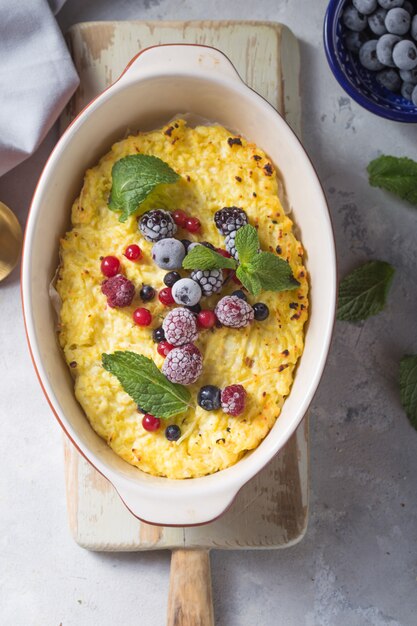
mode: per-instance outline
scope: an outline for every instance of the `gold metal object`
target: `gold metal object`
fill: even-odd
[[[19,222],[14,214],[4,203],[0,202],[0,281],[7,277],[15,267],[19,259],[22,245],[22,231]]]

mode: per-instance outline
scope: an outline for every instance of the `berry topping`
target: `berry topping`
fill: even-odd
[[[142,425],[144,429],[151,432],[154,431],[158,430],[160,427],[160,419],[150,414],[146,413],[143,418],[142,421]]]
[[[188,216],[183,210],[177,209],[179,210],[174,211],[172,215],[174,221],[176,225],[182,228],[184,228],[185,227]]]
[[[152,257],[157,266],[163,269],[170,270],[181,268],[183,260],[186,254],[183,244],[179,240],[172,238],[165,238],[155,243],[152,248]]]
[[[234,290],[231,295],[234,296],[235,296],[243,300],[247,301],[247,297],[243,290]]]
[[[152,210],[144,214],[139,221],[139,229],[145,239],[150,242],[155,242],[165,238],[168,238],[173,236],[177,230],[177,227],[171,215],[168,211],[161,209],[155,209],[157,210]]]
[[[132,282],[123,275],[119,274],[109,278],[103,282],[101,288],[102,292],[107,298],[108,305],[113,308],[120,307],[120,308],[129,306],[132,302],[135,294],[135,288]]]
[[[165,285],[168,287],[172,287],[181,277],[179,273],[175,271],[171,271],[165,275],[163,280]]]
[[[101,270],[102,274],[108,278],[116,276],[118,274],[120,267],[120,262],[118,258],[113,256],[107,256],[102,259],[101,264]]]
[[[231,255],[228,251],[221,248],[217,248],[216,251],[221,255],[226,258],[231,258]]]
[[[157,351],[161,356],[166,357],[170,351],[175,347],[167,341],[162,341],[158,343],[157,350]]]
[[[188,252],[189,246],[190,246],[192,242],[190,240],[186,239],[181,239],[181,243],[183,244],[186,251],[187,254]]]
[[[223,273],[221,269],[213,269],[209,270],[193,270],[190,275],[191,279],[195,281],[200,285],[203,296],[210,296],[221,291],[223,283]]]
[[[202,357],[200,351],[193,344],[189,343],[182,346],[177,347],[170,351],[166,358],[162,368],[162,372],[171,382],[186,385],[194,383],[199,377],[202,371]]]
[[[152,316],[149,310],[145,308],[140,307],[140,308],[135,309],[132,315],[133,319],[135,323],[136,324],[140,326],[147,326],[151,323],[152,319]]]
[[[182,278],[173,285],[172,290],[172,296],[175,302],[181,305],[192,306],[198,303],[202,296],[201,288],[199,284],[190,278]]]
[[[214,326],[216,321],[216,317],[213,311],[209,310],[203,310],[197,314],[197,322],[200,327],[205,328],[210,328]]]
[[[248,326],[250,322],[254,319],[254,312],[251,306],[244,300],[235,296],[224,296],[218,303],[214,311],[219,321],[225,326],[235,328],[240,328]]]
[[[124,254],[125,257],[130,260],[133,261],[137,260],[141,258],[142,254],[141,248],[137,245],[136,244],[132,244],[127,247]]]
[[[161,289],[158,296],[160,302],[166,306],[169,306],[175,303],[174,299],[172,295],[172,290],[170,287],[166,287],[162,289]]]
[[[227,235],[225,239],[225,245],[226,249],[232,257],[236,260],[238,260],[238,253],[236,249],[235,242],[236,235],[237,231],[233,231]]]
[[[201,387],[198,393],[197,399],[198,405],[207,411],[211,411],[219,409],[221,406],[221,389],[213,385],[206,385]]]
[[[221,407],[224,412],[233,416],[237,416],[241,414],[244,410],[245,406],[245,402],[247,393],[243,386],[239,384],[236,384],[228,386],[222,390],[221,395]]]
[[[153,330],[152,337],[152,338],[155,343],[159,343],[165,340],[165,333],[162,327],[162,326],[159,327]]]
[[[180,438],[181,434],[181,431],[178,425],[173,424],[168,426],[165,431],[165,437],[170,441],[176,441]]]
[[[175,346],[179,346],[194,341],[198,335],[196,322],[193,313],[186,309],[181,307],[178,307],[169,312],[165,318],[163,324],[166,340]]]
[[[232,232],[237,230],[248,223],[248,219],[244,210],[235,206],[230,207],[225,207],[219,210],[215,214],[214,219],[216,226],[221,233],[225,236]]]
[[[260,303],[255,303],[253,306],[254,315],[254,319],[258,321],[262,321],[266,319],[269,315],[269,309],[267,305],[265,303],[259,302]]]
[[[143,285],[139,293],[141,299],[145,302],[152,300],[155,296],[155,290],[152,286],[148,285]]]
[[[200,220],[198,218],[194,217],[189,217],[186,219],[185,226],[186,230],[191,233],[195,233],[199,231],[201,226]]]

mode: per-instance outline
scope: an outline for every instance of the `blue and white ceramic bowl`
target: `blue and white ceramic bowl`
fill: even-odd
[[[326,13],[324,25],[324,42],[327,59],[333,73],[341,86],[356,102],[371,112],[388,119],[400,122],[417,123],[417,108],[412,102],[405,99],[399,94],[393,93],[377,83],[374,72],[367,70],[360,64],[358,56],[348,50],[345,45],[344,36],[346,29],[341,19],[344,6],[347,4],[347,0],[331,0]]]

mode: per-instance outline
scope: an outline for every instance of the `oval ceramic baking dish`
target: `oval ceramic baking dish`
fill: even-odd
[[[134,515],[150,523],[168,525],[189,525],[205,523],[219,516],[230,504],[241,487],[261,469],[283,446],[299,424],[307,409],[319,382],[328,352],[334,320],[336,295],[336,270],[333,234],[325,198],[315,172],[300,142],[279,114],[262,98],[244,84],[228,59],[219,51],[210,47],[174,44],[150,48],[137,55],[129,64],[119,80],[86,107],[62,136],[47,162],[35,192],[27,224],[22,267],[22,298],[27,335],[34,364],[41,384],[52,409],[65,432],[89,462],[111,482]],[[233,466],[216,474],[189,480],[170,480],[145,474],[119,458],[92,429],[74,396],[72,380],[57,343],[54,313],[48,297],[48,287],[58,262],[59,238],[68,228],[71,203],[81,188],[84,171],[90,166],[130,129],[150,130],[162,125],[175,115],[184,112],[215,121],[253,141],[269,154],[282,173],[288,198],[306,250],[311,286],[311,313],[306,336],[305,349],[297,370],[292,390],[275,425],[262,443]]]

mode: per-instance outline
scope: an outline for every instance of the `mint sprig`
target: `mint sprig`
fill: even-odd
[[[103,367],[118,379],[122,387],[132,398],[141,409],[155,416],[166,419],[186,411],[189,406],[190,393],[183,385],[172,383],[163,375],[152,360],[140,354],[129,351],[117,351],[111,354],[102,354],[102,361]]]
[[[400,362],[400,395],[402,404],[411,423],[417,431],[417,355],[405,355]]]
[[[155,189],[161,185],[176,183],[181,177],[166,163],[157,157],[143,154],[125,156],[114,164],[112,170],[112,185],[110,198],[108,206],[112,211],[122,211],[119,221],[125,222],[129,216],[135,213],[141,213],[140,209],[141,205]]]
[[[182,265],[184,269],[197,269],[201,270],[218,269],[236,269],[237,264],[233,258],[227,258],[213,250],[202,245],[198,245],[193,248],[185,257]]]
[[[344,321],[358,321],[363,320],[378,313],[384,308],[387,296],[395,271],[393,267],[388,263],[383,261],[370,261],[357,268],[345,277],[341,282],[339,286],[339,297],[337,315],[337,319]]]
[[[295,279],[290,264],[271,252],[259,252],[260,244],[257,230],[252,226],[248,224],[238,230],[235,239],[235,244],[240,264],[237,271],[237,276],[242,283],[251,294],[257,296],[261,290],[274,291],[278,292],[297,288],[301,284]]]
[[[401,157],[387,156],[383,155],[370,162],[367,168],[369,176],[369,182],[371,186],[380,187],[393,193],[412,204],[417,205],[417,163],[411,159],[406,157]]]

